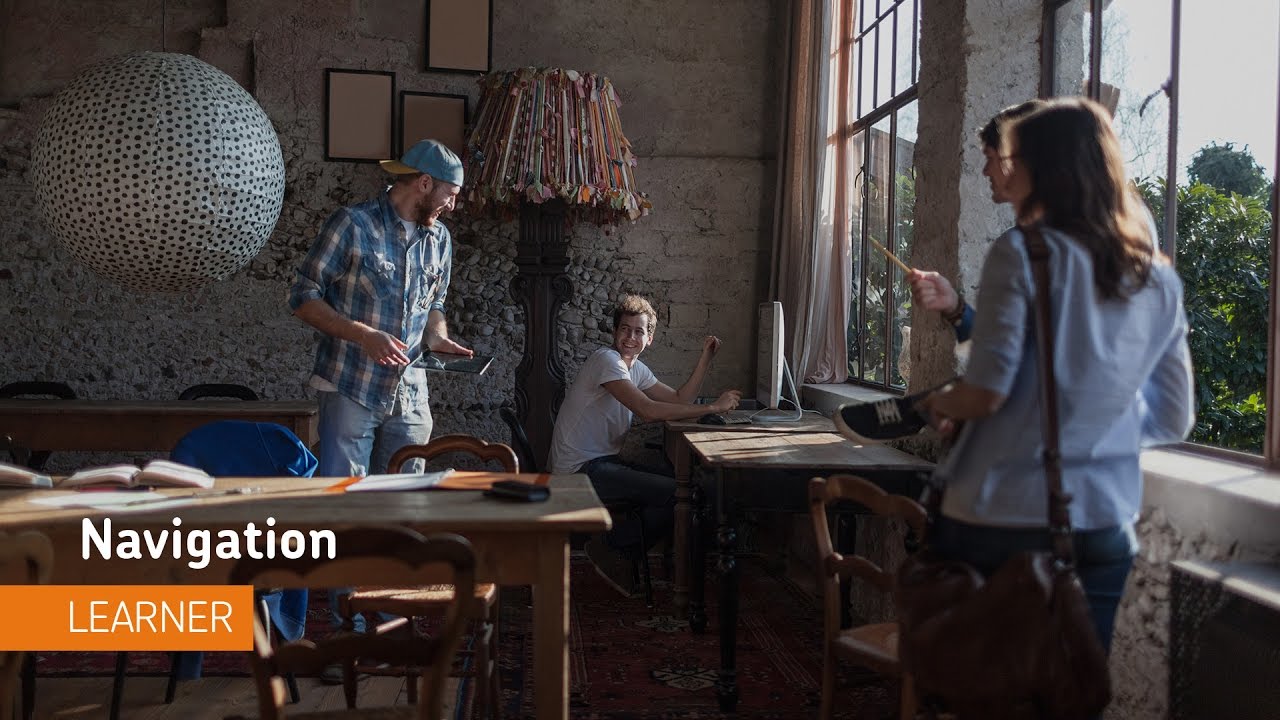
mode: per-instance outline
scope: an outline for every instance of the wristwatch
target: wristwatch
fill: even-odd
[[[953,326],[958,326],[961,322],[963,318],[966,305],[963,294],[957,290],[957,300],[955,306],[950,310],[942,313],[944,319]]]

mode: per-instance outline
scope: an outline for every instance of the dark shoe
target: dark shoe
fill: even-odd
[[[633,564],[629,558],[619,551],[609,547],[602,537],[597,536],[588,540],[584,546],[584,550],[596,573],[611,587],[627,598],[636,597],[637,592]]]
[[[323,668],[318,677],[320,683],[327,685],[341,685],[343,682],[343,669],[341,663],[331,663]]]
[[[927,421],[915,408],[915,404],[928,392],[900,398],[890,398],[869,403],[855,403],[841,406],[832,417],[838,433],[859,444],[874,444],[919,433],[927,425]]]

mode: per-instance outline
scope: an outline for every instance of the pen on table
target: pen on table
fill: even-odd
[[[179,495],[158,495],[153,498],[141,499],[121,504],[124,506],[138,505],[169,500],[186,499],[196,499],[212,497],[239,495],[249,495],[258,493],[262,491],[262,487],[243,487],[210,492],[196,492]]]

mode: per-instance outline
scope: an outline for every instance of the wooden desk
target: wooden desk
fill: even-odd
[[[736,656],[739,568],[736,560],[738,527],[743,510],[735,496],[746,483],[757,489],[771,485],[784,491],[797,490],[796,497],[804,495],[803,486],[812,475],[834,472],[849,472],[872,479],[890,492],[917,493],[920,474],[931,470],[933,464],[884,445],[856,445],[837,434],[825,432],[793,433],[763,431],[685,432],[685,440],[699,463],[715,470],[717,481],[719,568],[721,572],[720,627],[721,667],[716,685],[722,712],[734,712],[737,703]],[[702,589],[702,553],[699,532],[691,535],[693,582],[689,606],[690,625],[697,633],[705,629],[706,620]]]
[[[673,602],[678,614],[687,611],[689,601],[690,567],[689,537],[692,524],[692,486],[691,481],[694,453],[687,437],[691,433],[757,433],[762,432],[787,434],[821,432],[830,433],[835,432],[834,424],[828,417],[806,412],[800,421],[793,423],[724,425],[720,426],[699,424],[695,421],[667,421],[664,426],[664,445],[667,456],[673,467],[676,480],[673,537],[674,574]]]
[[[544,503],[510,503],[488,499],[474,491],[331,493],[323,491],[338,479],[264,478],[217,478],[214,491],[248,486],[265,488],[262,494],[197,498],[182,507],[148,511],[111,513],[113,532],[123,528],[155,531],[172,529],[172,517],[182,517],[184,529],[230,530],[242,534],[248,521],[262,526],[267,517],[275,517],[277,537],[282,530],[340,529],[365,521],[406,526],[425,534],[444,531],[462,533],[472,544],[477,557],[477,580],[509,585],[534,585],[534,678],[537,718],[565,720],[568,716],[569,533],[599,533],[611,527],[609,518],[585,475],[551,476],[551,498]],[[51,509],[26,502],[33,495],[69,492],[54,490],[0,490],[0,531],[36,530],[47,534],[55,546],[54,584],[225,584],[234,561],[212,558],[208,566],[198,570],[189,567],[186,559],[109,560],[81,558],[81,518],[105,518],[109,513],[85,509]],[[185,496],[194,492],[187,488],[166,493]]]
[[[9,436],[17,444],[30,450],[75,451],[168,451],[188,432],[208,423],[220,420],[237,420],[279,423],[290,430],[309,446],[316,442],[317,404],[313,401],[166,400],[152,401],[0,399],[0,436]]]

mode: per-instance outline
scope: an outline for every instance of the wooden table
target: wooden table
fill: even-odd
[[[516,503],[491,500],[474,491],[448,491],[337,493],[323,491],[339,479],[271,478],[218,478],[213,492],[247,486],[264,488],[260,494],[195,498],[182,507],[161,510],[107,513],[88,509],[52,509],[27,502],[30,496],[69,492],[56,490],[0,490],[0,531],[36,530],[48,534],[55,547],[54,584],[218,584],[227,582],[233,560],[211,559],[207,568],[191,569],[185,559],[107,560],[97,557],[81,559],[81,518],[112,517],[113,529],[171,530],[173,517],[182,517],[184,529],[232,530],[240,535],[249,521],[262,526],[268,516],[275,518],[277,535],[284,530],[340,529],[367,521],[405,526],[426,534],[448,530],[469,538],[477,557],[477,580],[507,585],[533,584],[534,681],[537,718],[568,718],[569,534],[601,532],[611,527],[609,518],[585,475],[551,476],[551,498],[543,503]],[[192,489],[164,491],[175,495],[190,495]]]
[[[932,469],[931,463],[884,445],[856,445],[837,434],[828,432],[787,433],[767,430],[741,431],[685,432],[684,439],[698,462],[716,472],[719,559],[721,575],[720,618],[721,667],[716,685],[722,712],[734,712],[737,702],[736,657],[739,569],[736,559],[738,527],[744,510],[736,496],[747,484],[754,490],[771,488],[782,491],[779,496],[804,497],[806,480],[816,474],[846,472],[866,477],[893,493],[913,494],[921,490],[922,474]],[[696,633],[704,630],[707,623],[703,598],[703,557],[699,532],[691,533],[692,585],[689,606],[690,626]],[[770,508],[785,509],[791,504],[776,500]],[[795,510],[803,510],[803,500],[797,498]]]
[[[699,424],[695,421],[667,421],[664,426],[664,447],[676,478],[673,537],[674,574],[673,603],[678,613],[687,611],[689,601],[690,567],[689,537],[692,525],[692,500],[693,490],[691,479],[695,456],[688,439],[688,434],[709,432],[776,433],[786,434],[819,432],[832,433],[835,429],[832,420],[819,414],[805,413],[800,421],[793,423],[727,425],[721,426]]]
[[[220,420],[236,420],[279,423],[290,430],[309,446],[316,442],[317,404],[311,400],[294,401],[180,400],[135,401],[36,399],[0,399],[0,437],[9,436],[17,445],[32,450],[71,451],[169,451],[186,433],[208,423]]]

